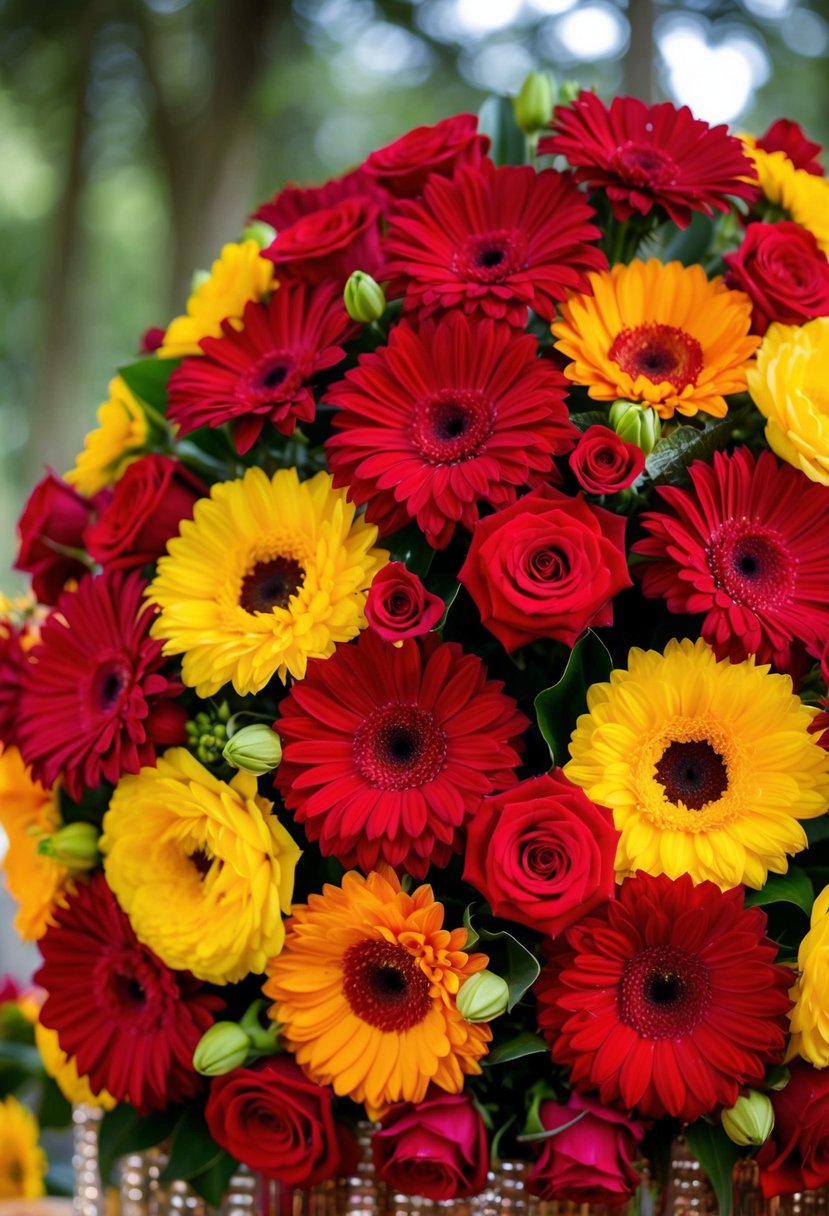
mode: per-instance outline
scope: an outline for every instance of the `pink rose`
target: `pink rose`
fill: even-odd
[[[375,576],[368,594],[365,610],[367,620],[372,629],[385,641],[396,641],[425,634],[436,626],[444,611],[444,603],[439,597],[428,592],[417,575],[410,572],[402,562],[390,562]]]
[[[489,1160],[486,1130],[481,1116],[468,1095],[436,1092],[418,1104],[404,1103],[393,1105],[383,1118],[381,1128],[373,1134],[372,1145],[375,1167],[380,1177],[391,1188],[404,1194],[419,1195],[437,1201],[477,1195],[485,1187]]]
[[[540,1142],[540,1154],[531,1174],[527,1190],[544,1201],[566,1201],[578,1204],[603,1204],[614,1207],[626,1202],[639,1184],[639,1177],[632,1165],[638,1154],[638,1147],[645,1127],[614,1110],[573,1092],[566,1105],[547,1100],[540,1105],[540,1119],[545,1130],[564,1128],[554,1136]]]

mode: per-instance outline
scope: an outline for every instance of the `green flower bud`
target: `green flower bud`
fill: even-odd
[[[484,970],[475,974],[462,985],[457,997],[456,1004],[464,1019],[470,1022],[481,1022],[488,1021],[506,1012],[509,996],[509,986],[503,978],[488,970]]]
[[[66,825],[53,834],[44,836],[40,840],[37,847],[38,854],[48,857],[58,863],[76,871],[85,871],[93,868],[99,863],[99,829],[91,823],[83,822],[75,822]]]
[[[770,1136],[774,1126],[774,1112],[772,1104],[767,1095],[755,1090],[750,1090],[745,1094],[740,1096],[733,1107],[722,1112],[721,1117],[722,1126],[729,1138],[736,1144],[742,1146],[758,1146],[763,1144]]]
[[[386,307],[386,298],[382,287],[368,274],[358,270],[351,274],[345,286],[343,298],[348,315],[353,321],[364,324],[378,321],[384,314]]]
[[[242,241],[251,240],[256,241],[260,248],[265,248],[271,245],[276,238],[277,234],[276,229],[266,222],[259,220],[252,220],[243,230],[241,236]]]
[[[229,739],[222,752],[224,758],[232,767],[241,769],[256,776],[265,774],[278,766],[282,757],[282,750],[280,738],[270,727],[263,723],[254,723],[239,730]]]
[[[531,135],[549,125],[552,115],[555,98],[555,83],[551,75],[546,72],[531,71],[526,77],[519,92],[513,101],[514,113],[517,124],[527,135]]]
[[[205,1076],[220,1076],[242,1066],[245,1062],[251,1047],[251,1041],[245,1030],[234,1022],[217,1022],[208,1029],[197,1044],[193,1057],[193,1065],[196,1071]]]
[[[579,95],[584,89],[580,82],[573,80],[563,81],[558,91],[557,103],[561,105],[568,105],[575,101]]]
[[[647,455],[652,451],[661,436],[661,421],[654,408],[623,400],[617,400],[611,407],[609,413],[610,425],[622,439],[639,447]]]

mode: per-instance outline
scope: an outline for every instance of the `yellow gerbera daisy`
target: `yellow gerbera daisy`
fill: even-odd
[[[110,1110],[117,1104],[117,1100],[105,1090],[98,1094],[94,1093],[86,1076],[79,1076],[75,1059],[66,1055],[61,1048],[57,1032],[44,1026],[38,1021],[34,1027],[35,1040],[45,1072],[54,1079],[67,1101],[75,1105],[80,1104]]]
[[[430,1082],[451,1093],[461,1092],[464,1074],[477,1074],[492,1034],[487,1024],[466,1023],[456,1006],[456,994],[466,978],[487,966],[486,955],[465,953],[466,929],[443,929],[444,906],[435,902],[430,885],[419,886],[412,894],[405,894],[391,869],[385,875],[346,873],[341,888],[329,885],[293,910],[283,953],[269,965],[263,992],[275,1000],[269,1015],[282,1026],[281,1038],[313,1080],[374,1109],[399,1100],[417,1102],[423,1098]]]
[[[569,379],[587,387],[590,397],[605,401],[624,399],[652,406],[662,418],[671,418],[675,412],[690,416],[702,411],[719,418],[728,412],[724,396],[746,389],[745,369],[760,339],[749,334],[752,306],[748,295],[727,289],[720,277],[709,281],[701,267],[649,260],[616,265],[607,272],[588,274],[591,292],[572,296],[561,308],[562,319],[551,326],[559,350],[574,361],[564,370]]]
[[[86,435],[83,449],[76,458],[75,466],[65,476],[65,480],[75,487],[81,495],[90,496],[118,481],[126,469],[141,453],[147,444],[148,434],[148,423],[142,407],[121,376],[117,376],[109,383],[109,398],[97,410],[98,427]]]
[[[706,641],[672,640],[664,652],[630,650],[628,670],[613,670],[609,683],[594,684],[588,691],[588,713],[579,717],[564,772],[596,802],[611,808],[621,836],[615,860],[618,878],[639,870],[676,878],[687,872],[696,882],[711,880],[725,890],[741,883],[760,889],[769,872],[785,873],[789,856],[806,847],[807,839],[799,820],[823,815],[829,805],[829,755],[807,730],[816,712],[793,694],[791,679],[756,665],[753,658],[737,664],[718,660]]]
[[[160,357],[173,358],[202,353],[198,344],[203,337],[220,337],[222,319],[241,320],[246,302],[258,300],[279,285],[274,281],[274,265],[260,256],[262,250],[255,240],[249,239],[236,244],[225,244],[209,275],[194,288],[187,302],[185,314],[174,319],[168,326],[163,343],[157,353]]]
[[[773,451],[793,466],[802,470],[810,480],[829,486],[829,318],[819,318],[800,326],[770,325],[759,349],[756,366],[748,372],[748,387],[755,404],[766,419],[765,437]]]
[[[101,843],[107,881],[139,938],[172,969],[191,971],[197,978],[220,984],[237,981],[251,972],[263,973],[267,960],[280,952],[286,935],[281,913],[290,913],[295,867],[301,851],[271,810],[274,804],[258,796],[256,777],[240,770],[229,785],[217,779],[184,748],[168,749],[155,766],[120,779],[104,818]]]
[[[798,981],[791,995],[796,1002],[790,1014],[792,1037],[789,1056],[799,1055],[818,1068],[829,1067],[829,885],[816,898],[812,909],[810,930],[802,940],[798,954]]]
[[[183,654],[183,680],[205,698],[229,681],[240,694],[259,692],[273,676],[304,678],[308,658],[331,656],[337,643],[350,640],[365,626],[364,603],[373,576],[386,562],[389,554],[373,547],[378,530],[356,516],[345,489],[334,490],[331,475],[321,472],[301,483],[295,469],[280,469],[270,479],[260,468],[252,468],[240,480],[214,485],[209,498],[197,502],[193,520],[182,523],[180,537],[171,541],[148,594],[162,608],[151,632],[165,641],[164,654]]]
[[[767,152],[757,147],[746,144],[746,151],[754,163],[762,192],[769,201],[785,210],[792,220],[812,232],[822,250],[829,255],[829,181],[796,167],[782,151]]]
[[[45,1153],[38,1143],[39,1128],[36,1120],[30,1111],[10,1095],[0,1102],[0,1200],[20,1198],[31,1199],[41,1197],[45,1192],[44,1181],[47,1165]]]

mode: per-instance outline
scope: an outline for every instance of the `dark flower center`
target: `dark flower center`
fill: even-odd
[[[130,682],[130,668],[124,659],[111,659],[101,664],[95,672],[92,680],[90,692],[91,708],[94,714],[110,714],[119,707],[124,692]]]
[[[469,237],[461,250],[457,252],[453,260],[453,270],[464,279],[482,283],[493,283],[501,281],[522,268],[525,256],[525,242],[520,232],[510,230],[501,230],[483,234],[476,234]]]
[[[239,381],[238,395],[252,404],[262,406],[292,398],[306,378],[304,370],[298,363],[295,354],[289,351],[272,351],[265,355],[243,374]]]
[[[629,140],[615,149],[608,163],[609,168],[630,185],[655,188],[676,184],[679,174],[678,165],[668,154],[658,147]]]
[[[694,337],[677,327],[656,323],[649,323],[621,331],[614,340],[609,352],[610,357],[620,368],[634,379],[641,375],[657,385],[667,380],[677,393],[695,383],[703,367],[703,354],[701,345]]]
[[[445,389],[416,404],[411,428],[411,440],[425,459],[434,464],[449,464],[477,456],[492,432],[495,419],[495,410],[492,402],[477,391]]]
[[[361,724],[354,736],[353,753],[356,767],[369,782],[377,788],[400,791],[419,787],[434,779],[445,765],[447,748],[446,735],[436,723],[432,714],[415,706],[393,704],[375,708]]]
[[[711,986],[708,968],[700,958],[677,947],[662,945],[646,949],[627,962],[622,978],[619,995],[619,1018],[643,1037],[652,1039],[681,1038],[688,1034],[703,1020],[711,998]]]
[[[118,1009],[132,1013],[142,1012],[146,1004],[146,993],[139,979],[131,973],[114,970],[109,976],[109,990],[115,1004]]]
[[[725,591],[733,601],[756,610],[768,609],[786,604],[793,594],[796,584],[796,565],[778,533],[747,520],[729,520],[711,538],[706,550],[709,568],[717,588]]]
[[[691,810],[699,811],[712,802],[717,801],[728,788],[728,771],[722,756],[705,740],[683,742],[675,741],[669,744],[656,764],[656,780],[664,787],[666,799],[673,804],[681,802]]]
[[[205,877],[213,864],[214,858],[206,849],[201,848],[188,855],[188,859],[199,875],[202,880]]]
[[[249,613],[270,612],[277,607],[286,609],[291,598],[303,585],[305,572],[301,564],[292,558],[280,556],[257,564],[243,577],[239,599],[240,606]]]
[[[343,957],[343,991],[354,1014],[369,1024],[387,1033],[400,1033],[420,1023],[428,1014],[431,1004],[429,980],[407,949],[399,943],[385,941],[365,940],[349,947]]]

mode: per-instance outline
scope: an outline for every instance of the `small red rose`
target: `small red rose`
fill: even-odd
[[[82,496],[51,470],[35,487],[28,499],[18,523],[19,547],[14,568],[31,574],[33,591],[39,602],[54,606],[68,580],[79,580],[90,569],[76,554],[83,549],[84,531],[90,522],[94,508],[92,502]]]
[[[645,1130],[642,1124],[596,1101],[572,1092],[566,1106],[549,1100],[541,1104],[539,1113],[544,1130],[563,1129],[541,1143],[540,1155],[533,1168],[528,1185],[529,1192],[544,1201],[563,1201],[581,1204],[621,1205],[631,1197],[641,1180],[632,1164],[638,1155],[638,1147]]]
[[[490,139],[477,131],[477,116],[470,114],[460,114],[440,121],[433,126],[417,127],[390,144],[371,153],[363,165],[363,170],[381,186],[398,198],[413,198],[421,193],[426,182],[432,174],[450,178],[460,165],[477,166],[489,148]]]
[[[279,233],[274,241],[262,254],[277,266],[277,274],[315,284],[331,279],[344,282],[355,269],[382,278],[380,243],[380,207],[366,196],[356,195],[307,214]]]
[[[728,285],[746,292],[753,301],[752,329],[755,333],[764,334],[771,322],[799,325],[810,319],[829,315],[829,260],[819,246],[813,234],[796,223],[783,221],[776,223],[751,223],[737,252],[723,255],[728,268],[725,278]]]
[[[455,1199],[479,1194],[486,1184],[489,1157],[486,1129],[481,1116],[468,1095],[437,1092],[427,1096],[421,1103],[398,1103],[389,1109],[372,1138],[372,1148],[376,1172],[390,1188],[403,1194],[418,1195],[436,1201]]]
[[[824,170],[817,158],[822,151],[821,145],[809,139],[799,124],[784,117],[775,121],[761,138],[757,140],[757,146],[767,152],[782,151],[796,167],[816,176],[824,176]]]
[[[444,603],[439,597],[428,592],[417,575],[410,572],[402,562],[390,562],[375,576],[368,594],[365,611],[369,626],[385,641],[397,641],[426,634],[436,626],[444,612]]]
[[[612,429],[599,425],[592,425],[581,437],[576,448],[569,456],[569,464],[582,489],[593,494],[615,494],[629,487],[644,470],[645,454],[637,445],[625,441]]]
[[[791,1065],[790,1079],[784,1088],[770,1093],[775,1119],[775,1123],[771,1138],[763,1145],[756,1158],[760,1169],[760,1183],[765,1198],[819,1188],[829,1183],[829,1069],[819,1070],[799,1059]]]

